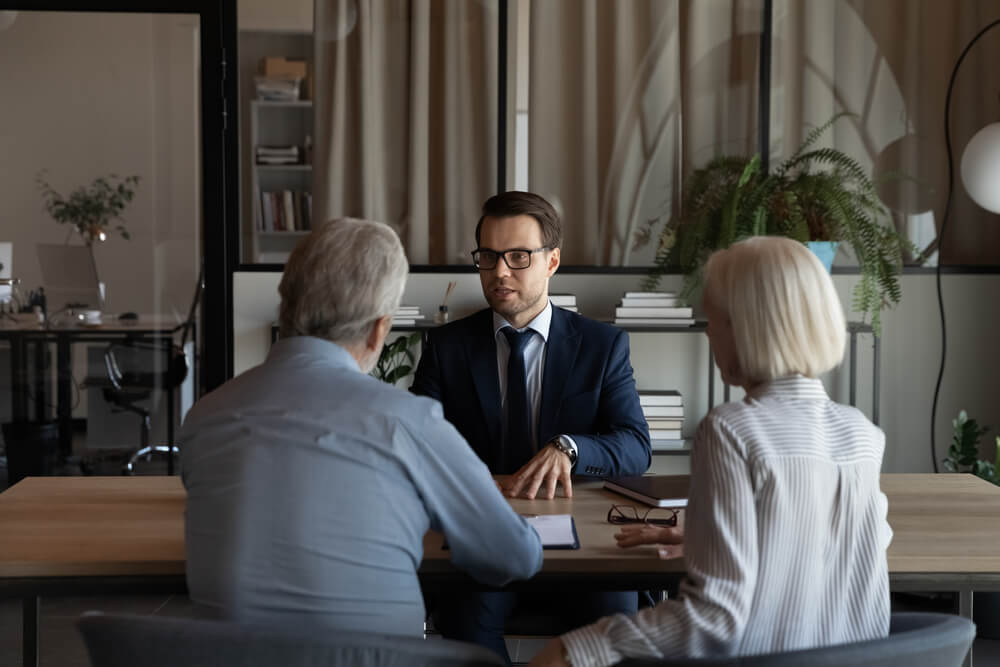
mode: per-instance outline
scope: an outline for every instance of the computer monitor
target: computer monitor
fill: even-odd
[[[38,243],[36,248],[41,267],[46,296],[47,307],[50,313],[66,308],[103,310],[103,306],[96,267],[91,249],[83,245],[50,244]]]

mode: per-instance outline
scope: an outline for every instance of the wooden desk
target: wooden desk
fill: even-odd
[[[38,597],[45,595],[153,591],[184,592],[184,491],[177,477],[63,477],[26,479],[0,496],[0,596],[23,598],[25,665],[37,664]],[[1000,590],[1000,488],[969,475],[944,474],[882,475],[882,487],[889,499],[889,521],[895,533],[888,554],[892,590],[958,590],[962,615],[971,616],[973,590]],[[629,502],[592,484],[574,486],[574,499],[511,501],[516,510],[523,513],[574,513],[582,549],[574,551],[547,550],[541,574],[515,587],[535,588],[585,584],[592,589],[613,584],[616,590],[645,587],[673,579],[683,572],[683,560],[659,561],[653,546],[623,551],[613,544],[614,527],[604,521],[609,504]],[[425,538],[425,557],[419,572],[422,581],[432,586],[468,585],[469,579],[450,564],[448,552],[441,550],[441,535],[429,534]]]

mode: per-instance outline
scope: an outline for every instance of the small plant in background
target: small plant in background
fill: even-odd
[[[36,183],[44,201],[45,210],[59,223],[72,225],[85,244],[90,246],[105,239],[114,219],[120,222],[113,228],[127,241],[130,237],[121,214],[134,197],[140,178],[136,175],[121,178],[115,174],[96,178],[91,185],[78,188],[65,197],[55,190],[46,180],[47,170],[42,170],[36,176]]]
[[[966,412],[962,410],[952,422],[953,426],[953,438],[948,450],[948,456],[943,461],[944,468],[951,472],[968,472],[994,484],[1000,485],[1000,480],[997,476],[997,472],[1000,467],[1000,436],[996,436],[996,457],[993,462],[979,459],[979,440],[987,431],[989,427],[980,427],[975,419],[969,419]]]
[[[391,343],[384,344],[377,363],[371,372],[372,376],[387,383],[394,385],[400,380],[412,373],[415,369],[416,358],[412,349],[421,341],[421,333],[415,333],[399,337]]]

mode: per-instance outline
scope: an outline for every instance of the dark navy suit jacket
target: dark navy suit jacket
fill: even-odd
[[[538,444],[562,433],[571,436],[578,445],[578,458],[574,474],[595,476],[638,475],[648,470],[651,452],[648,428],[641,409],[630,362],[628,336],[624,331],[554,306],[548,339],[538,417]],[[490,308],[430,331],[410,391],[440,400],[447,418],[492,471],[498,472],[502,460],[503,420],[492,312]]]

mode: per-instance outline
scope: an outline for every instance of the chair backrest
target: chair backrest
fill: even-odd
[[[795,667],[803,665],[810,667],[961,667],[975,636],[975,625],[969,620],[955,615],[913,612],[892,614],[890,636],[882,639],[791,652],[730,658],[690,658],[659,660],[629,659],[618,663],[622,667]]]
[[[151,616],[109,615],[88,611],[77,621],[94,667],[176,667],[182,665],[186,667],[319,667],[338,665],[355,665],[365,667],[399,667],[439,665],[445,667],[496,667],[505,664],[496,654],[482,647],[455,641],[340,631],[310,631],[304,628],[278,628],[216,620],[171,618]]]

